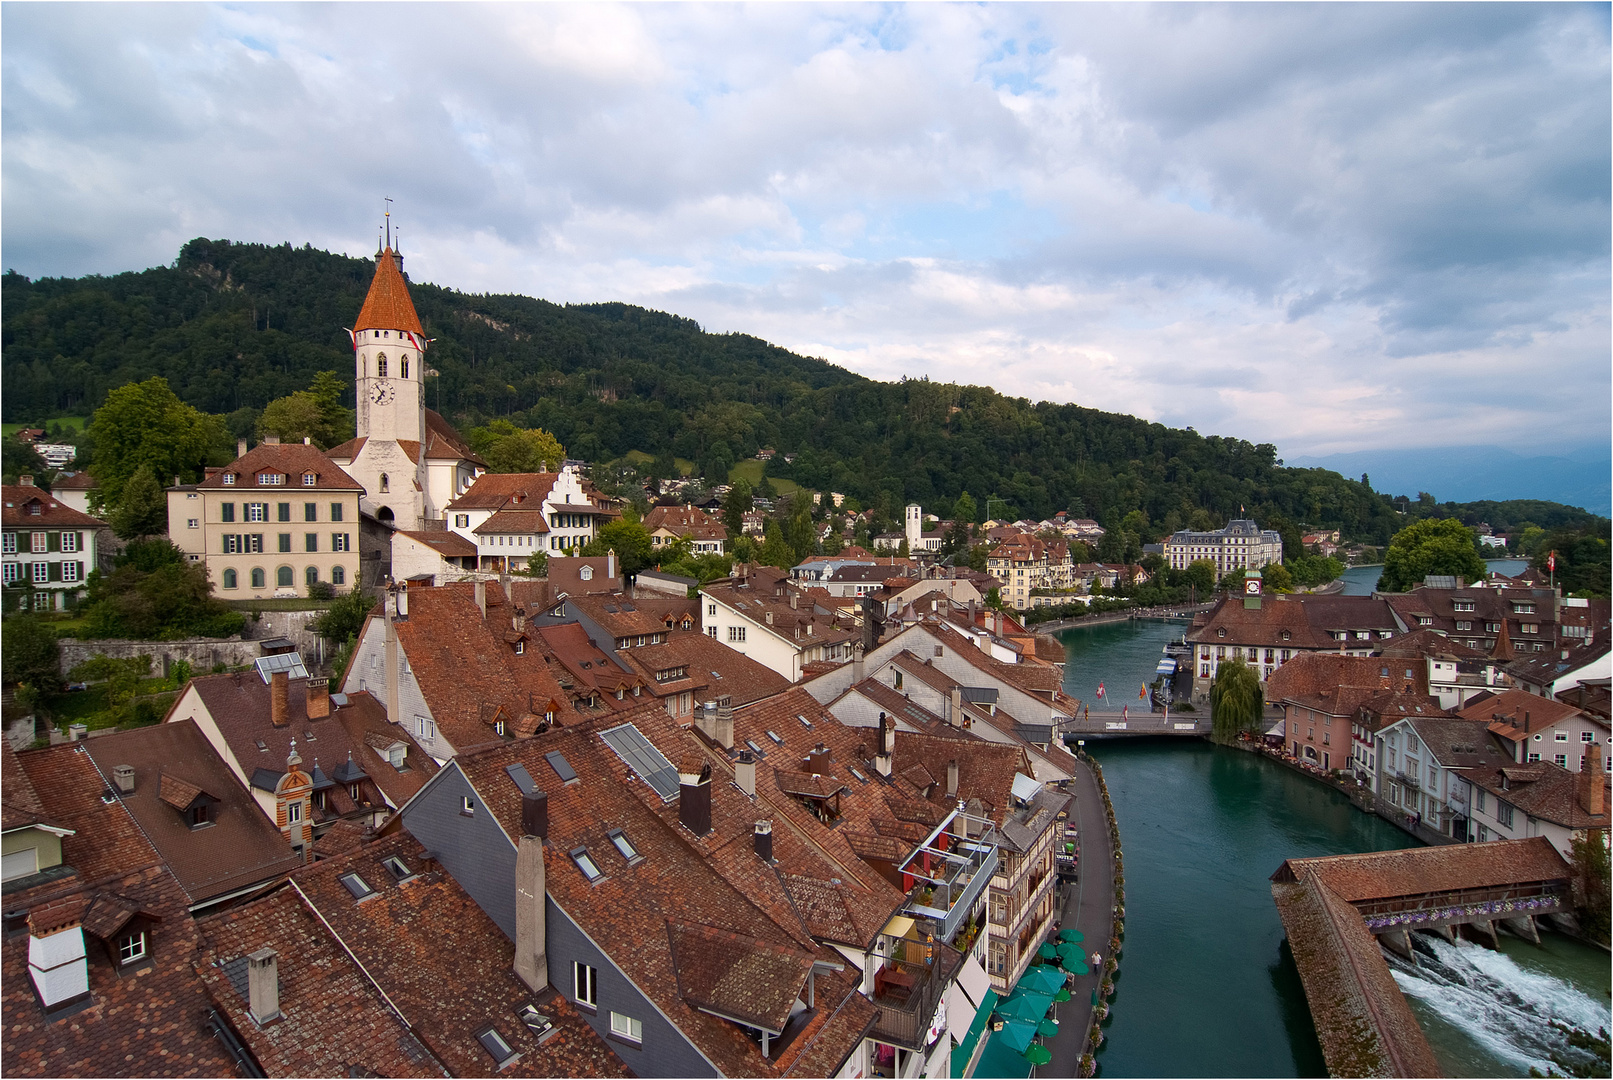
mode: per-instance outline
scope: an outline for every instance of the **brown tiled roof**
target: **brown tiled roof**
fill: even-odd
[[[367,441],[367,437],[359,436],[330,448],[324,453],[333,460],[342,461],[351,463],[358,455]]]
[[[472,557],[478,554],[478,548],[474,543],[457,533],[449,531],[440,531],[420,532],[399,530],[399,534],[431,548],[443,557]]]
[[[106,523],[81,512],[60,502],[48,492],[37,487],[18,485],[4,485],[0,490],[4,505],[0,512],[0,522],[6,526],[22,528],[61,527],[75,527],[93,529],[105,527]],[[35,503],[39,509],[39,514],[30,514],[28,507]]]
[[[1471,648],[1427,627],[1397,635],[1383,642],[1378,654],[1387,657],[1406,658],[1425,658],[1429,657],[1450,658],[1465,661],[1482,660],[1488,655],[1481,650]]]
[[[640,607],[638,601],[621,594],[592,594],[567,598],[567,603],[578,612],[586,616],[612,636],[611,646],[616,638],[666,633],[665,622],[656,610]]]
[[[43,805],[28,775],[22,768],[8,739],[0,739],[0,827],[7,831],[35,824],[50,824]]]
[[[667,648],[676,650],[689,659],[692,674],[697,671],[708,679],[706,701],[726,697],[735,708],[778,694],[789,688],[792,684],[782,675],[705,634],[679,631],[670,635]]]
[[[159,799],[176,810],[185,811],[204,792],[199,786],[175,776],[165,768],[160,771]]]
[[[578,556],[551,556],[548,560],[548,576],[547,591],[551,602],[563,593],[569,596],[599,593],[621,592],[623,586],[619,560],[617,564],[617,577],[607,577],[609,556],[588,557]],[[583,567],[588,567],[592,573],[591,578],[585,581],[580,576]]]
[[[75,833],[62,839],[64,863],[74,867],[84,882],[97,883],[143,867],[162,864],[162,857],[143,833],[126,804],[118,800],[103,804],[102,795],[112,788],[109,770],[104,777],[84,750],[88,743],[80,742],[18,753],[18,764],[35,789],[48,820]]]
[[[559,477],[557,472],[539,473],[485,473],[478,477],[469,488],[448,504],[447,510],[470,510],[474,509],[497,510],[502,508],[527,506],[537,510],[549,494]]]
[[[679,993],[690,1004],[757,1027],[781,1033],[813,967],[814,955],[711,926],[667,919],[667,931]]]
[[[276,729],[271,720],[270,688],[255,671],[199,677],[191,684],[242,771],[237,777],[247,785],[256,769],[283,770],[291,738],[295,738],[310,770],[318,763],[327,774],[351,756],[394,807],[403,805],[438,770],[435,761],[419,747],[404,725],[387,722],[384,705],[367,691],[349,694],[347,706],[332,705],[331,716],[310,721],[307,715],[307,679],[288,681],[288,724]],[[405,770],[400,772],[364,741],[368,733],[384,734],[388,740],[405,743]],[[184,700],[182,696],[171,715],[181,715]],[[267,749],[258,750],[259,739]]]
[[[83,917],[87,935],[114,934],[137,913],[161,920],[148,926],[149,965],[136,973],[116,973],[101,939],[87,941],[90,998],[87,1007],[67,1018],[48,1021],[34,993],[28,971],[29,935],[7,935],[1,948],[3,1003],[0,1011],[7,1076],[236,1076],[232,1060],[201,1023],[208,999],[194,966],[199,938],[187,910],[188,898],[171,873],[148,857],[122,867],[98,886],[77,875],[6,896],[7,912],[41,909],[55,900],[65,900]],[[110,837],[89,832],[66,839],[68,861],[79,868],[115,862],[124,845],[117,840],[91,856]],[[61,777],[54,765],[66,757],[88,768],[88,758],[72,744],[60,748],[66,754],[30,754],[26,767]],[[104,825],[128,816],[119,805],[104,806],[91,795]]]
[[[1286,860],[1272,880],[1304,880],[1315,874],[1342,899],[1352,903],[1419,894],[1568,879],[1573,871],[1544,836],[1526,839],[1493,841],[1482,844],[1464,844]]]
[[[1427,665],[1402,658],[1359,657],[1330,653],[1302,653],[1277,667],[1266,683],[1265,693],[1267,701],[1278,702],[1290,701],[1341,716],[1358,707],[1365,701],[1386,691],[1397,691],[1425,695],[1427,691]],[[1409,669],[1412,673],[1409,679],[1404,673]]]
[[[727,539],[727,530],[721,520],[697,507],[685,505],[659,505],[651,508],[644,518],[642,524],[651,534],[663,528],[679,536],[688,536],[698,539]]]
[[[442,1076],[442,1070],[429,1051],[397,1017],[369,979],[289,886],[272,895],[200,920],[197,924],[207,943],[196,964],[210,995],[269,1076],[310,1076],[350,1074],[359,1071],[387,1076]],[[282,1020],[259,1025],[250,1014],[245,958],[262,949],[275,950]]]
[[[1515,742],[1521,741],[1530,735],[1546,730],[1568,719],[1581,715],[1578,709],[1551,698],[1546,698],[1515,689],[1508,689],[1482,701],[1472,702],[1458,712],[1465,719],[1488,721],[1492,731]]]
[[[535,506],[530,509],[500,509],[472,531],[479,535],[508,534],[547,534],[550,530],[540,506]]]
[[[134,768],[135,792],[119,797],[195,903],[207,900],[262,882],[272,882],[301,863],[282,834],[264,815],[253,798],[232,775],[194,722],[187,720],[129,730],[87,741],[85,751],[107,778],[116,765],[128,765]],[[210,813],[211,824],[193,829],[162,794],[162,776],[169,768],[183,768],[188,783],[220,800]]]
[[[306,901],[360,963],[454,1076],[626,1076],[623,1065],[562,995],[551,992],[536,997],[513,973],[513,944],[452,877],[424,858],[424,848],[406,831],[300,871],[295,880]],[[475,1036],[490,1023],[521,1058],[499,1071]],[[555,1023],[555,1031],[541,1041],[518,1017],[516,1009],[530,1002]],[[339,878],[355,872],[375,893],[358,903]],[[410,874],[400,881],[384,864],[387,859],[399,859]]]
[[[1186,639],[1193,644],[1231,644],[1310,649],[1364,648],[1380,640],[1380,631],[1398,632],[1399,628],[1388,603],[1381,598],[1349,596],[1309,596],[1301,597],[1267,597],[1259,609],[1246,608],[1241,597],[1227,597],[1197,620]],[[1343,630],[1351,633],[1348,641],[1337,641],[1331,632]],[[1373,636],[1368,642],[1355,639],[1356,631],[1370,631]],[[1225,629],[1225,637],[1217,632]]]
[[[465,441],[458,431],[434,410],[427,408],[423,410],[426,430],[426,459],[431,460],[461,460],[485,467],[485,463]]]
[[[195,486],[199,489],[259,492],[273,491],[288,499],[296,498],[297,494],[336,490],[363,491],[362,486],[316,446],[300,443],[261,443],[220,471],[211,474]],[[277,474],[286,478],[278,485],[260,485],[257,478],[263,474]],[[313,487],[304,487],[302,477],[308,473],[316,474],[317,482]],[[234,475],[234,484],[226,485],[222,479],[227,475]]]
[[[1613,794],[1609,793],[1607,775],[1602,773],[1604,813],[1590,815],[1583,798],[1587,775],[1569,772],[1550,762],[1538,762],[1522,767],[1510,764],[1496,769],[1477,769],[1467,774],[1471,782],[1524,811],[1528,815],[1571,829],[1607,829],[1611,821],[1607,808],[1613,807]]]
[[[402,330],[420,334],[424,333],[408,292],[408,287],[393,251],[389,246],[377,257],[375,274],[360,313],[352,329],[356,331],[375,329]]]
[[[1483,721],[1472,721],[1448,716],[1426,717],[1412,716],[1407,721],[1421,741],[1440,764],[1449,768],[1471,769],[1510,761],[1510,757],[1491,735]]]
[[[52,491],[74,490],[89,491],[95,490],[99,486],[94,479],[86,470],[69,474],[59,474],[52,483]]]

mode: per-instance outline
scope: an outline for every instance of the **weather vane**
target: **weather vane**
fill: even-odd
[[[384,197],[384,201],[387,205],[385,209],[387,240],[386,245],[389,249],[392,245],[392,240],[390,224],[390,205],[394,200],[390,197]]]

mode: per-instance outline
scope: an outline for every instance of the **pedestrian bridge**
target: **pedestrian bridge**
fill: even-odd
[[[1083,709],[1079,716],[1060,720],[1058,726],[1059,737],[1067,737],[1161,735],[1202,736],[1211,733],[1211,722],[1207,713],[1151,713],[1145,708],[1105,711]]]

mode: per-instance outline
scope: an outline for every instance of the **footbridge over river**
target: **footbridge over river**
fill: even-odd
[[[1305,991],[1330,1074],[1368,1076],[1438,1076],[1434,1055],[1392,976],[1380,945],[1416,962],[1409,935],[1412,930],[1429,930],[1453,939],[1457,932],[1495,948],[1498,921],[1538,941],[1534,918],[1568,910],[1571,869],[1548,840],[1537,838],[1288,860],[1272,876],[1272,890]]]
[[[1161,735],[1202,736],[1211,733],[1211,723],[1208,714],[1177,712],[1166,714],[1150,712],[1145,703],[1138,709],[1090,710],[1082,708],[1077,716],[1058,719],[1057,732],[1058,738],[1075,737]]]

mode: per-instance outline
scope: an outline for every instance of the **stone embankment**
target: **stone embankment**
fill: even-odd
[[[60,670],[64,677],[76,664],[100,654],[119,660],[145,655],[151,658],[151,676],[166,676],[174,663],[185,660],[196,674],[205,674],[219,664],[232,667],[249,664],[262,655],[261,641],[273,638],[284,638],[291,641],[310,666],[319,666],[335,649],[308,626],[310,622],[322,615],[323,611],[267,611],[247,620],[242,635],[219,639],[209,638],[167,641],[61,638],[60,643]]]

